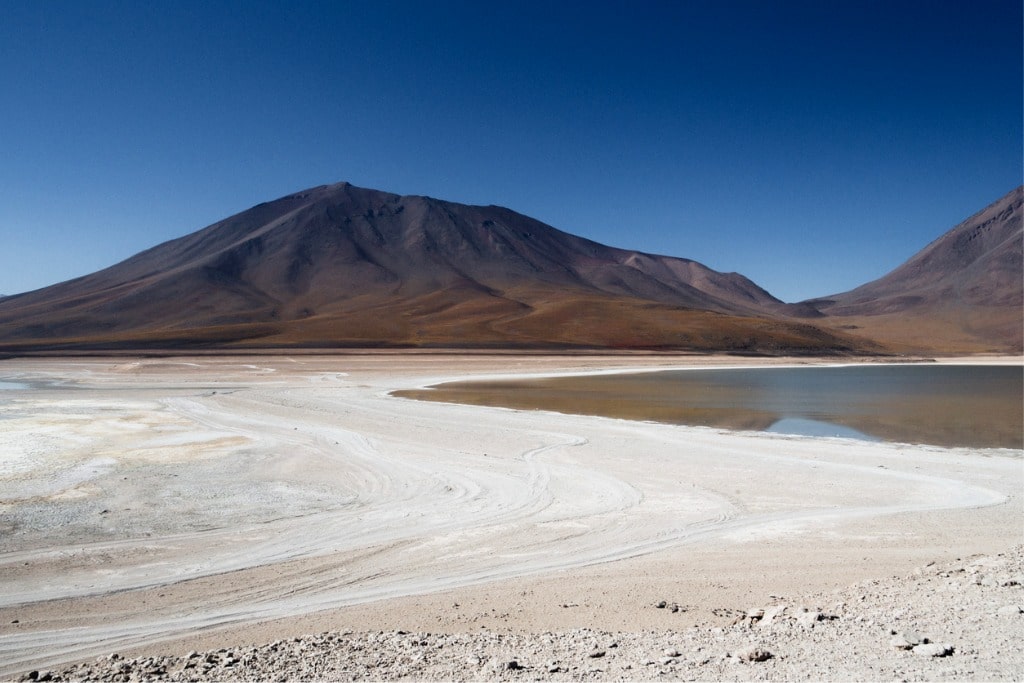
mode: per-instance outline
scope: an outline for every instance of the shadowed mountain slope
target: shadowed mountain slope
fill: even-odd
[[[563,232],[503,207],[464,205],[416,196],[402,196],[340,184],[318,187],[257,206],[187,236],[160,245],[97,273],[0,301],[0,349],[231,346],[374,346],[667,348],[709,350],[813,352],[876,350],[876,345],[787,318],[807,309],[784,304],[743,276],[716,272],[694,261],[612,248]]]
[[[1021,351],[1024,332],[1024,233],[1022,229],[1022,204],[1024,200],[1024,187],[1019,187],[947,232],[887,275],[848,292],[806,302],[828,317],[827,324],[836,328],[851,329],[897,348],[960,351]]]

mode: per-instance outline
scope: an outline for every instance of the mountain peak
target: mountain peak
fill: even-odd
[[[438,346],[453,348],[642,348],[785,353],[871,352],[887,348],[935,348],[934,340],[952,339],[957,349],[969,349],[981,338],[1019,345],[1021,300],[1021,189],[1015,191],[944,235],[892,274],[848,293],[795,305],[785,304],[739,273],[719,273],[695,261],[611,247],[569,234],[505,207],[466,205],[423,196],[393,194],[341,182],[307,189],[253,207],[186,236],[158,245],[104,270],[54,286],[0,300],[0,350],[40,348]],[[906,319],[930,336],[916,341],[891,332]],[[873,339],[895,340],[886,348]]]
[[[719,273],[693,261],[614,248],[563,232],[505,207],[467,205],[421,196],[404,196],[339,182],[303,190],[251,208],[184,237],[159,245],[103,271],[21,296],[0,306],[0,342],[40,345],[150,344],[387,345],[698,348],[847,348],[844,341],[806,326],[769,320],[786,310],[786,306],[741,275]],[[739,330],[735,342],[722,329]]]

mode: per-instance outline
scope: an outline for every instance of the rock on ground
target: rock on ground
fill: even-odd
[[[646,680],[669,679],[761,680],[795,679],[812,680],[1019,680],[1024,677],[1024,613],[1005,608],[1023,604],[1024,546],[1000,555],[968,558],[943,565],[930,564],[907,577],[864,582],[830,594],[818,594],[784,602],[772,597],[761,607],[722,606],[742,615],[728,627],[701,627],[659,632],[608,632],[592,630],[529,633],[484,631],[472,633],[335,632],[297,637],[253,647],[171,655],[154,646],[151,657],[128,659],[115,654],[67,667],[24,673],[21,681],[44,681],[443,680]]]

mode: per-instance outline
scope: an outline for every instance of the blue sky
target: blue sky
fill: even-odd
[[[692,258],[719,270],[741,272],[783,300],[794,301],[850,289],[887,272],[946,230],[1022,182],[1022,9],[1019,0],[842,2],[442,2],[0,2],[0,294],[26,291],[100,269],[160,242],[183,235],[263,201],[311,186],[345,180],[364,187],[471,203],[504,205],[576,234],[619,247]]]

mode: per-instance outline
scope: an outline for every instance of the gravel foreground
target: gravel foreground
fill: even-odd
[[[129,659],[114,653],[91,662],[49,671],[33,671],[19,677],[19,681],[445,680],[780,680],[1021,680],[1024,676],[1024,545],[1003,554],[964,558],[950,564],[922,566],[910,576],[863,582],[835,592],[799,597],[773,596],[763,604],[719,610],[731,624],[671,631],[611,632],[591,630],[533,633],[482,631],[478,633],[331,632],[282,640],[260,646]],[[686,610],[684,596],[668,596],[649,608]]]

